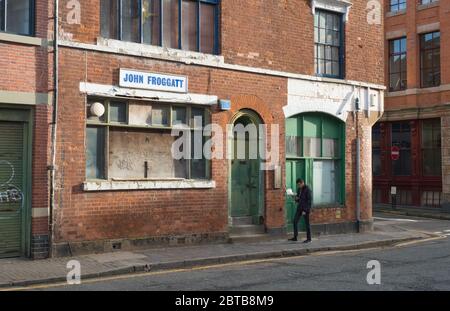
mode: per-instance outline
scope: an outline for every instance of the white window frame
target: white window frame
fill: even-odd
[[[312,14],[315,15],[316,11],[316,9],[319,9],[326,10],[343,14],[344,18],[344,23],[348,22],[350,10],[353,4],[349,1],[345,0],[311,0],[311,2]]]

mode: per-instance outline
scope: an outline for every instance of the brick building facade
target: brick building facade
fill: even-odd
[[[48,223],[51,229],[51,255],[56,256],[141,247],[225,241],[246,231],[280,235],[290,229],[295,205],[286,190],[295,190],[295,178],[304,178],[313,190],[315,207],[310,218],[316,233],[344,232],[370,228],[372,222],[371,127],[382,115],[384,103],[383,28],[382,23],[368,23],[369,2],[332,0],[258,1],[211,0],[191,1],[107,1],[59,1],[59,76],[56,153],[55,203]],[[196,116],[202,116],[205,124],[216,124],[223,133],[212,148],[213,152],[223,145],[224,158],[173,159],[170,153],[174,139],[170,133],[181,123],[185,133],[192,133],[189,143],[195,144],[195,134],[200,128]],[[279,161],[263,170],[260,165],[267,162],[261,152],[255,160],[246,153],[244,159],[237,159],[232,150],[242,141],[246,146],[259,141]],[[254,141],[227,131],[230,125],[267,125],[267,132],[260,126]],[[358,138],[360,142],[359,154],[356,149]]]
[[[381,120],[374,128],[373,140],[374,156],[374,204],[387,204],[391,202],[391,186],[396,188],[396,203],[401,205],[437,208],[445,206],[449,199],[448,142],[447,134],[450,93],[450,55],[446,52],[450,46],[450,1],[423,1],[415,0],[402,3],[398,1],[385,1],[385,38],[386,78],[388,89],[385,100],[385,112]],[[391,160],[392,145],[399,148],[399,160]]]
[[[31,3],[24,1],[0,1],[0,67],[2,73],[0,77],[0,227],[0,257],[17,256],[32,256],[36,258],[46,257],[48,253],[48,242],[49,188],[47,166],[50,154],[50,132],[52,93],[52,66],[53,60],[50,41],[52,31],[51,16],[53,2],[44,0]]]

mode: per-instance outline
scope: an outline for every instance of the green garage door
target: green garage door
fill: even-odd
[[[25,194],[24,161],[25,156],[24,149],[25,124],[20,122],[8,122],[0,121],[0,258],[21,256],[23,252],[23,236],[25,204],[23,192]]]

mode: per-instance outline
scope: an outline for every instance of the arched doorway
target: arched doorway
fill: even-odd
[[[313,194],[313,206],[324,206],[340,207],[344,205],[345,199],[345,123],[334,117],[323,113],[309,112],[286,118],[286,189],[291,189],[296,193],[296,178],[302,178],[311,189]],[[297,205],[292,196],[287,196],[285,209],[286,211],[286,221],[288,231],[292,230],[292,223],[296,210]]]
[[[264,209],[263,172],[260,168],[261,164],[260,149],[264,138],[258,126],[263,123],[261,119],[255,112],[248,110],[242,110],[237,113],[233,119],[233,129],[229,136],[230,160],[229,183],[229,224],[234,227],[238,225],[263,225]]]

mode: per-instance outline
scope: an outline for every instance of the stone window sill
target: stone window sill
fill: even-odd
[[[405,10],[393,11],[388,12],[386,13],[386,17],[392,17],[406,14],[406,8]]]
[[[336,204],[328,204],[326,205],[316,205],[318,206],[313,205],[311,209],[312,211],[316,209],[316,210],[329,209],[344,209],[345,207],[344,205]]]
[[[119,181],[115,180],[107,181],[100,180],[96,181],[94,180],[87,181],[83,183],[83,190],[88,192],[103,191],[113,191],[136,190],[178,189],[211,189],[216,187],[215,181],[209,180],[191,180],[182,179],[178,180],[150,180],[128,181]]]
[[[434,2],[425,4],[419,4],[417,7],[417,9],[418,11],[427,9],[432,8],[439,6],[439,1],[436,1],[438,2]]]
[[[220,55],[207,54],[199,52],[189,51],[143,44],[99,37],[97,39],[97,46],[104,49],[121,50],[127,51],[127,53],[142,56],[149,56],[171,61],[180,61],[190,65],[191,62],[200,61],[206,64],[215,65],[224,64],[224,57]]]
[[[27,45],[42,46],[47,42],[44,39],[35,37],[20,35],[12,34],[8,33],[0,32],[0,41],[6,42],[17,43]]]

